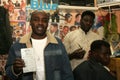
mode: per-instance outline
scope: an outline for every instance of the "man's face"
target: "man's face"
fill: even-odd
[[[80,24],[83,31],[88,32],[92,26],[94,22],[94,21],[93,17],[89,15],[86,15],[82,18],[81,19]]]
[[[110,48],[108,48],[104,46],[102,46],[102,48],[99,52],[98,50],[98,54],[97,58],[100,63],[104,65],[108,65],[110,61],[110,58],[111,52]]]
[[[58,30],[58,26],[55,26],[51,25],[50,28],[50,32],[53,33],[57,31]]]
[[[70,28],[65,27],[63,30],[63,33],[66,35],[68,33],[69,29]]]
[[[49,19],[47,14],[42,12],[38,12],[34,14],[33,15],[31,18],[30,24],[32,28],[33,34],[32,32],[32,37],[37,38],[44,38],[46,36],[46,32],[48,25]]]

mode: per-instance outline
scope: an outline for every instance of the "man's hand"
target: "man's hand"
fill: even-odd
[[[25,68],[25,64],[24,61],[20,58],[16,58],[13,64],[13,68],[15,73],[18,74],[21,72],[22,72],[23,68],[24,66]]]

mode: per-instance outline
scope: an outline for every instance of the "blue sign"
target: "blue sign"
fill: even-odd
[[[39,0],[31,0],[30,5],[31,10],[32,9],[43,10],[56,10],[58,6],[58,3],[53,3],[52,0],[49,1],[49,3],[43,2],[43,0],[37,1]]]

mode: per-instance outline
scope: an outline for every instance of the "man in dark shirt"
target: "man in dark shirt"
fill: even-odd
[[[76,67],[73,72],[75,80],[116,80],[115,76],[113,76],[110,72],[109,68],[105,66],[107,66],[109,64],[110,60],[111,51],[110,48],[110,44],[108,42],[101,40],[97,40],[93,42],[90,47],[89,55],[89,59],[86,61],[85,61]]]

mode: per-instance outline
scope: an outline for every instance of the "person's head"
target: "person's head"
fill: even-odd
[[[72,19],[72,15],[70,13],[66,13],[65,16],[65,21],[69,23],[70,23]]]
[[[110,44],[107,42],[103,40],[95,40],[97,41],[93,41],[90,47],[89,56],[89,58],[94,58],[97,62],[102,64],[103,65],[108,65],[110,61],[111,50],[110,49]]]
[[[76,30],[76,26],[71,26],[70,29],[70,31],[72,31]]]
[[[80,22],[81,14],[79,13],[78,12],[75,16],[75,20],[76,22]]]
[[[32,37],[37,39],[41,39],[46,37],[46,33],[48,25],[49,19],[49,15],[44,11],[39,11],[35,10],[37,11],[32,12],[30,22],[30,24],[32,28]]]
[[[86,10],[88,11],[84,11],[81,16],[80,25],[81,25],[81,29],[86,33],[91,29],[93,24],[94,24],[95,15],[92,11]]]
[[[16,3],[19,3],[18,0],[16,0]]]
[[[58,24],[56,23],[51,23],[50,30],[51,33],[53,33],[57,31],[58,29]]]
[[[8,0],[8,3],[11,4],[12,4],[12,0]]]
[[[69,27],[68,26],[64,26],[62,31],[64,31],[62,32],[66,35],[69,31]]]

